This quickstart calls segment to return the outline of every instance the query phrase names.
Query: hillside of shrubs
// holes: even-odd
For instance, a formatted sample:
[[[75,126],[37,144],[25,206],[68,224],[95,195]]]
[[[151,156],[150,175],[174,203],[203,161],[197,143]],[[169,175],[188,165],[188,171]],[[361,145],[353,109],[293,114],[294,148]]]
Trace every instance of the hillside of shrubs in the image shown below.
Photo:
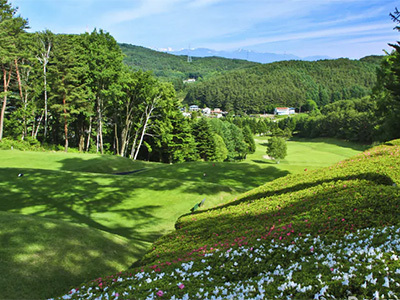
[[[399,259],[400,243],[400,139],[372,148],[360,154],[331,166],[313,171],[305,169],[303,175],[291,175],[275,180],[246,193],[230,202],[208,210],[199,210],[181,217],[176,224],[176,231],[159,239],[141,261],[125,272],[106,277],[99,278],[72,289],[61,299],[273,299],[342,299],[353,296],[363,299],[397,299],[395,295],[400,295],[400,263]]]

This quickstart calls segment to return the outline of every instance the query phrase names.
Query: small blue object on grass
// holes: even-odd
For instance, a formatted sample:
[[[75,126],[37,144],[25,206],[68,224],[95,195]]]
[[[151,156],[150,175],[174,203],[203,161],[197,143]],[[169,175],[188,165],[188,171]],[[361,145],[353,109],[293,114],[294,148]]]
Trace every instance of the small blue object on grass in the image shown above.
[[[205,197],[200,203],[196,203],[194,206],[191,210],[191,212],[193,212],[197,210],[198,208],[203,206],[206,199]]]

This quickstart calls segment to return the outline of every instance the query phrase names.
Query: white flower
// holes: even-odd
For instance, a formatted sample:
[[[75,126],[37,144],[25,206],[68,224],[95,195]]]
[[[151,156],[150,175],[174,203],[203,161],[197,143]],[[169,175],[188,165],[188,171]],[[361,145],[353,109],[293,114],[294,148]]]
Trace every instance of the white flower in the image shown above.
[[[388,277],[386,277],[384,278],[385,284],[384,282],[383,287],[385,287],[389,288],[389,281]]]
[[[379,298],[379,291],[375,291],[374,296],[373,294],[374,299],[378,300]]]

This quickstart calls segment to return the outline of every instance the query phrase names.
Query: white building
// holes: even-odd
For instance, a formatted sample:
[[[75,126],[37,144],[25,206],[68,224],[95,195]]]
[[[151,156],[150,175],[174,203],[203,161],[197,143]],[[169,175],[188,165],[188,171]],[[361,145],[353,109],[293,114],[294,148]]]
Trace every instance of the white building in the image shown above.
[[[196,105],[192,105],[189,107],[189,111],[193,112],[194,111],[198,111],[199,109],[200,108]]]
[[[295,114],[295,108],[283,107],[276,107],[274,111],[274,115],[286,115]]]

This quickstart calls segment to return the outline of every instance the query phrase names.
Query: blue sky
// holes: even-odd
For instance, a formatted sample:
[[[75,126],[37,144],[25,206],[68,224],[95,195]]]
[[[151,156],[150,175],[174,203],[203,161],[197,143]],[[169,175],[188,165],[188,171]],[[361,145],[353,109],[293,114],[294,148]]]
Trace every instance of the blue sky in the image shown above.
[[[40,31],[48,29],[55,33],[82,33],[98,27],[108,32],[119,42],[159,49],[170,48],[174,50],[185,48],[208,48],[216,50],[232,50],[243,49],[264,52],[293,54],[302,57],[317,55],[325,55],[334,58],[340,57],[357,58],[373,54],[384,55],[383,49],[390,50],[388,43],[393,43],[400,39],[400,33],[393,30],[394,25],[388,14],[394,11],[396,5],[400,10],[400,1],[388,0],[9,0],[18,11],[21,16],[29,20],[30,31]]]

